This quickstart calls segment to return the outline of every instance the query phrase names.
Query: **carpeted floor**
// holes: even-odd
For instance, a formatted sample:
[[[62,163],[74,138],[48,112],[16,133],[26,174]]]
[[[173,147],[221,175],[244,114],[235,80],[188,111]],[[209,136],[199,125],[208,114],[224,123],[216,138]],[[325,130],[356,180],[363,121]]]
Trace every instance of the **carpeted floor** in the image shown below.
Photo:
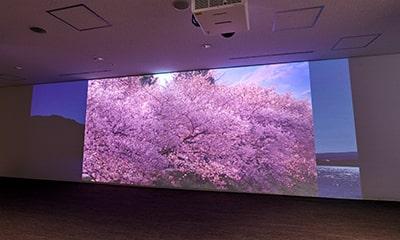
[[[387,202],[355,201],[261,195],[204,192],[140,188],[74,183],[68,183],[0,178],[0,240],[55,240],[59,239],[106,240],[134,239],[229,240],[241,239],[246,240],[282,240],[351,240],[400,240],[400,203]]]

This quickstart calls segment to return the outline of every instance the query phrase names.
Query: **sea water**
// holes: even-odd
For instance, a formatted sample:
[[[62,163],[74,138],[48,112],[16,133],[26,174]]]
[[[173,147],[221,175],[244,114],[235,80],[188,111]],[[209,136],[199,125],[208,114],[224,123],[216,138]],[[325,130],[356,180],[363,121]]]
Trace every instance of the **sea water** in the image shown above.
[[[362,198],[360,182],[360,174],[359,167],[328,166],[317,166],[318,180],[319,196],[322,197],[339,198],[360,199]]]

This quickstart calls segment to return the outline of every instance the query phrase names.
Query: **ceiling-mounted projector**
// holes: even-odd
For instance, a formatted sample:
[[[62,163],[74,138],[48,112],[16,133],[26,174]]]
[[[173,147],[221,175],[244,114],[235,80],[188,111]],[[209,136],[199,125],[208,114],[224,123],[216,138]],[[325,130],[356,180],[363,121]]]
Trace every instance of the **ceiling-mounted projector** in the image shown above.
[[[250,29],[248,9],[248,4],[247,0],[192,0],[191,9],[196,22],[202,28],[203,32],[207,35],[221,35],[225,37],[230,37],[234,35],[234,33],[247,31]]]

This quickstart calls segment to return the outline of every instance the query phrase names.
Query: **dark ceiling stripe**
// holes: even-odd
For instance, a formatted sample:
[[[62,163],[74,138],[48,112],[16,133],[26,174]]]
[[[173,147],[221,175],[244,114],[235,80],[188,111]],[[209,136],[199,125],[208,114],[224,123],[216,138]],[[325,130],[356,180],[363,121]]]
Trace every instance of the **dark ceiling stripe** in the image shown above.
[[[68,73],[58,75],[61,77],[75,76],[82,75],[94,74],[99,73],[111,72],[113,70],[99,70],[97,71],[88,71],[84,72]]]
[[[302,54],[311,54],[315,52],[313,51],[300,51],[298,52],[293,52],[279,53],[271,54],[255,55],[251,56],[233,57],[228,59],[233,60],[241,60],[248,59],[265,58],[269,57],[286,56]]]
[[[0,74],[0,81],[3,82],[7,82],[22,81],[26,80],[25,78],[18,76],[7,74]]]

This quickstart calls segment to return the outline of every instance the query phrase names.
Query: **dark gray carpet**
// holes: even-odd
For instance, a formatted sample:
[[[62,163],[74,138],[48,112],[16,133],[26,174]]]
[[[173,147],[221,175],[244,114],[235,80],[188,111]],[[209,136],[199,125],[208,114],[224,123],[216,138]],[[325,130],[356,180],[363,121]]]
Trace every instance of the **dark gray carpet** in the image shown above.
[[[238,239],[251,240],[274,239],[295,240],[331,240],[335,239],[346,240],[400,240],[400,203],[384,202],[335,200],[277,196],[169,190],[73,183],[54,182],[0,178],[0,240],[42,240],[73,239],[92,240],[147,239],[175,239],[234,240]]]

